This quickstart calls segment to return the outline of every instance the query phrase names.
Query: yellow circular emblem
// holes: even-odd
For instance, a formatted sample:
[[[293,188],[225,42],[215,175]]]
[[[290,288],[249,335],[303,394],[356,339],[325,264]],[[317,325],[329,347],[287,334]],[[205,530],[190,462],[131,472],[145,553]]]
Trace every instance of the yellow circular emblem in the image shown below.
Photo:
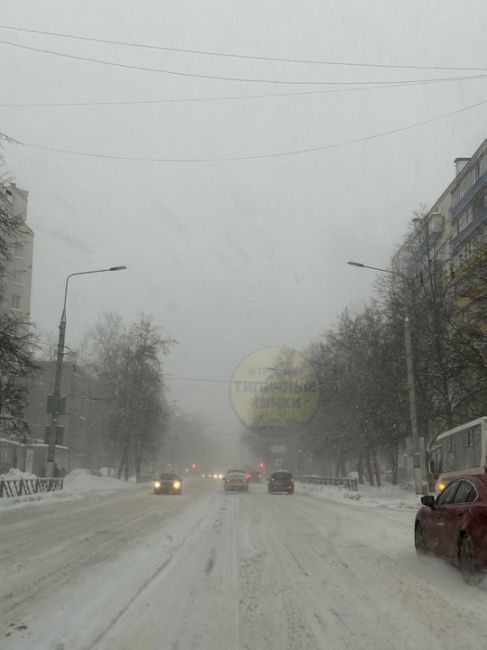
[[[308,360],[301,354],[287,347],[270,347],[253,352],[244,359],[235,370],[230,387],[230,395],[233,408],[242,423],[251,429],[273,427],[292,427],[306,424],[313,416],[317,408],[319,393],[319,384],[317,374]]]

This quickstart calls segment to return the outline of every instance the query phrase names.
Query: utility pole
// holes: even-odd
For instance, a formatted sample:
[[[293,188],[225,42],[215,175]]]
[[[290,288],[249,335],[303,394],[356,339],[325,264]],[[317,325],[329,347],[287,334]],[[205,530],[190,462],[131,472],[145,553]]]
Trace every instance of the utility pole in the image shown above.
[[[48,447],[47,456],[46,475],[52,478],[55,461],[55,450],[58,439],[62,441],[62,428],[58,430],[58,416],[65,413],[65,398],[61,398],[61,385],[65,343],[66,319],[66,298],[59,326],[59,331],[55,371],[54,386],[53,394],[48,396],[47,408],[47,412],[51,414],[50,424],[47,428],[46,435]]]
[[[416,494],[424,494],[423,477],[420,449],[420,440],[417,423],[417,416],[416,397],[414,377],[414,366],[410,323],[407,302],[405,299],[405,316],[404,320],[405,350],[407,373],[407,382],[411,437],[411,452],[413,463],[413,471]],[[347,264],[358,267],[370,269],[394,275],[399,276],[405,285],[406,279],[403,273],[350,261]]]
[[[59,330],[55,370],[54,385],[53,393],[48,396],[47,405],[47,413],[51,414],[50,424],[46,426],[45,441],[48,447],[47,452],[46,477],[52,477],[54,469],[56,445],[63,442],[63,427],[58,426],[58,419],[65,411],[65,398],[61,396],[61,388],[65,343],[66,321],[66,308],[69,279],[75,276],[124,270],[128,267],[124,266],[116,266],[111,268],[74,273],[67,276],[65,284],[65,288],[63,308],[59,326]]]
[[[406,359],[407,371],[407,384],[408,388],[411,437],[411,451],[413,459],[413,468],[415,488],[417,494],[423,494],[423,488],[421,458],[419,444],[419,436],[417,422],[416,393],[415,389],[412,345],[411,334],[409,317],[406,308],[406,313],[404,321]]]

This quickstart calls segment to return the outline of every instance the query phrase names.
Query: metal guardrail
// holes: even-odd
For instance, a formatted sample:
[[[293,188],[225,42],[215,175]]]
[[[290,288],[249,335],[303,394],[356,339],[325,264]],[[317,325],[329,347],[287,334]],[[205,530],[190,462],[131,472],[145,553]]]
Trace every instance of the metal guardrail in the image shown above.
[[[38,478],[36,479],[0,479],[0,498],[22,496],[57,491],[63,489],[63,478]]]
[[[358,479],[342,478],[334,478],[311,476],[295,476],[295,480],[304,483],[320,485],[330,485],[334,486],[343,487],[349,490],[357,492],[358,490]]]

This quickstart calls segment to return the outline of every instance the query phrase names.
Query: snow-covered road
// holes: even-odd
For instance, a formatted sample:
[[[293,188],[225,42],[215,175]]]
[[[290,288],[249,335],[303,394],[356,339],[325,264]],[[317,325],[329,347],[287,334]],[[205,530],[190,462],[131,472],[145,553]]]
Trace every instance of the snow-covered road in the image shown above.
[[[0,513],[0,646],[6,650],[43,649],[231,650],[398,649],[458,650],[484,646],[487,638],[487,588],[466,587],[456,571],[436,560],[417,562],[412,543],[413,511],[339,503],[301,493],[293,495],[267,495],[265,485],[252,486],[250,494],[225,494],[217,482],[191,481],[182,497],[154,497],[146,485],[103,498]]]

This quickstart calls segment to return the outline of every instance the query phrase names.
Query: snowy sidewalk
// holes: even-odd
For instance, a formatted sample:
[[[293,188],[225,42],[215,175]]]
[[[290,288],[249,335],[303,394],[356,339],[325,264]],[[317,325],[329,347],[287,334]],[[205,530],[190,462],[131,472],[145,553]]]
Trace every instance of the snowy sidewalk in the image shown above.
[[[106,476],[93,476],[88,470],[78,469],[68,474],[64,479],[63,489],[58,491],[13,497],[5,497],[0,499],[0,511],[35,505],[48,505],[62,501],[79,500],[93,498],[103,494],[109,494],[120,490],[135,489],[138,485],[133,481],[124,481]],[[37,479],[35,475],[11,468],[8,473],[0,475],[0,479],[10,480],[21,479]]]
[[[358,493],[343,488],[332,486],[323,486],[296,482],[295,486],[296,492],[305,493],[315,497],[323,498],[341,503],[345,503],[367,507],[373,507],[415,510],[421,505],[419,496],[409,489],[404,489],[399,486],[395,486],[388,484],[380,488],[367,485],[360,485]]]

